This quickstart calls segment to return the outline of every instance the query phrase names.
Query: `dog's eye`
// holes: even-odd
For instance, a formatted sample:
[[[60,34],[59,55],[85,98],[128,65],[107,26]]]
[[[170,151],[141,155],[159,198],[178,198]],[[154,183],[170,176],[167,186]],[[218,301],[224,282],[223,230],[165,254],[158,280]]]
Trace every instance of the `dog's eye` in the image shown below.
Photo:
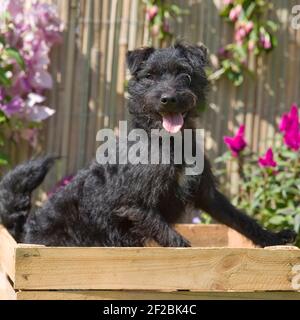
[[[181,73],[177,76],[179,80],[180,78],[182,82],[183,81],[189,85],[191,85],[192,80],[191,76],[187,73]]]
[[[185,79],[187,80],[189,85],[191,84],[192,80],[191,76],[188,74],[184,74]]]
[[[154,75],[150,73],[148,73],[145,75],[145,79],[146,78],[150,80],[153,80],[154,79]]]

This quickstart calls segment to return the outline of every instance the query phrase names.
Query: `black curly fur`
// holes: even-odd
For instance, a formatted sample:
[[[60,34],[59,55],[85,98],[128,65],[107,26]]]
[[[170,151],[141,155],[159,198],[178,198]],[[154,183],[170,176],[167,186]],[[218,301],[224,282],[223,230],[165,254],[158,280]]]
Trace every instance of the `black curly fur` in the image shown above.
[[[173,229],[172,225],[181,219],[187,207],[192,207],[204,210],[217,220],[237,230],[257,244],[263,246],[285,244],[294,241],[294,232],[287,230],[277,233],[265,230],[254,220],[234,207],[218,190],[208,161],[205,159],[204,172],[198,176],[188,176],[184,174],[186,165],[162,165],[100,165],[94,162],[87,168],[80,171],[71,183],[56,193],[36,212],[30,212],[30,193],[43,179],[46,173],[53,163],[53,158],[46,157],[19,166],[4,177],[0,185],[0,213],[1,221],[18,240],[27,243],[36,243],[55,246],[144,246],[148,240],[154,240],[162,246],[188,247],[190,243]],[[208,84],[204,70],[207,60],[205,48],[178,43],[173,47],[156,50],[152,48],[141,48],[128,53],[127,58],[129,68],[132,76],[128,86],[129,96],[129,110],[132,116],[132,127],[145,129],[149,132],[151,128],[162,128],[162,119],[159,113],[169,107],[160,105],[161,94],[171,92],[176,98],[176,104],[172,106],[174,112],[187,112],[184,128],[197,128],[197,105],[205,103],[205,94]]]

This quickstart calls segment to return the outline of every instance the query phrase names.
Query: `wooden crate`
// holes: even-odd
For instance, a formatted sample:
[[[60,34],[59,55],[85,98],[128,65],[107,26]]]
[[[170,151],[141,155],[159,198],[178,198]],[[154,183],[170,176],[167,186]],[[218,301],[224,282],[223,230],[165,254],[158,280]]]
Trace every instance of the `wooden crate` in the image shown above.
[[[31,299],[176,299],[277,299],[300,299],[300,292],[295,291],[295,280],[300,279],[300,266],[300,250],[295,247],[280,247],[255,248],[252,243],[236,232],[221,225],[177,225],[177,230],[192,241],[193,248],[173,248],[149,247],[141,248],[49,247],[16,243],[4,227],[0,225],[0,264],[2,269],[0,279],[0,298],[24,300]]]

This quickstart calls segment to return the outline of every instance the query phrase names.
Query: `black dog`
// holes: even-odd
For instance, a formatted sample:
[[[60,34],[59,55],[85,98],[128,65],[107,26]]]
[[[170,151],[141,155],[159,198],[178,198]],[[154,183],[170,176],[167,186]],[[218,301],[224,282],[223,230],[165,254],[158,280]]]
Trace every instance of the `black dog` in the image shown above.
[[[160,246],[181,247],[188,247],[190,243],[171,227],[184,215],[186,207],[199,208],[209,213],[212,217],[245,235],[255,243],[262,246],[286,244],[294,240],[294,232],[287,230],[275,233],[263,229],[251,218],[234,207],[218,190],[208,161],[205,158],[204,169],[202,175],[185,175],[186,162],[181,165],[172,163],[168,165],[164,164],[151,165],[137,164],[116,165],[92,163],[90,167],[81,171],[71,183],[55,194],[36,212],[29,212],[31,192],[39,185],[55,160],[50,157],[45,157],[19,166],[3,178],[0,185],[0,219],[18,241],[56,246],[144,246],[148,240],[155,240]],[[197,106],[205,103],[205,94],[208,84],[204,69],[207,62],[206,48],[177,43],[174,47],[164,49],[142,48],[128,53],[127,62],[132,76],[128,85],[129,97],[129,110],[132,116],[132,128],[144,129],[149,133],[151,129],[163,129],[172,132],[185,129],[196,129]]]

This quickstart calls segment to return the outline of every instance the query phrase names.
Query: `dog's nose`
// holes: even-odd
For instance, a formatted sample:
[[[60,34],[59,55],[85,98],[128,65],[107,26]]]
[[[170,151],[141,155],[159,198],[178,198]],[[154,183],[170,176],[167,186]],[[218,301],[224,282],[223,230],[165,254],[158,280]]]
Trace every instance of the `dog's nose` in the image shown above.
[[[175,104],[176,102],[176,97],[173,95],[167,94],[163,94],[161,97],[160,101],[162,105]]]

